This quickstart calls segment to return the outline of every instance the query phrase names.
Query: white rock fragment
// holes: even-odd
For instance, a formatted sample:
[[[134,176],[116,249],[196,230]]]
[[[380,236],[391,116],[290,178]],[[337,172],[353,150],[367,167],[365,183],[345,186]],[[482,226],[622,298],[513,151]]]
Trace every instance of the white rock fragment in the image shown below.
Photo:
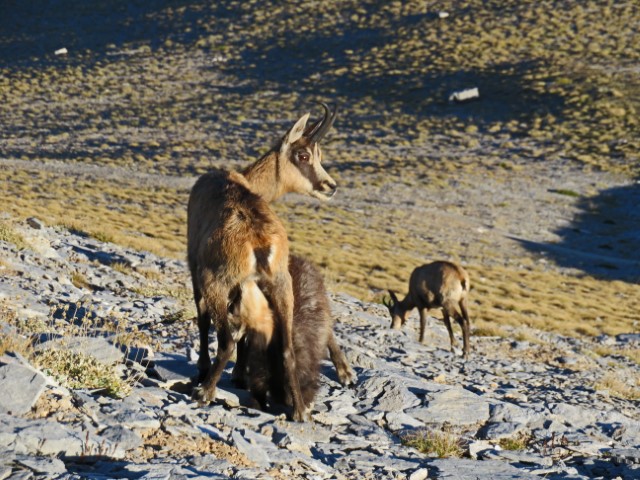
[[[54,54],[57,55],[66,55],[68,52],[67,48],[63,48],[65,47],[55,50]]]
[[[479,90],[476,86],[472,88],[470,88],[454,92],[449,96],[449,102],[463,102],[468,101],[479,98]]]

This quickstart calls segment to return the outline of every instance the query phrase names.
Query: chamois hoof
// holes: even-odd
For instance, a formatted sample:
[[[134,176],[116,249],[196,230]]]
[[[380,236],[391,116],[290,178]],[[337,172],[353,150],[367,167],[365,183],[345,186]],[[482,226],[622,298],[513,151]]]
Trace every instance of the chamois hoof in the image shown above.
[[[192,399],[196,401],[199,405],[205,404],[211,401],[215,398],[215,389],[211,390],[206,388],[203,386],[198,386],[193,389],[192,395]]]
[[[300,412],[294,411],[292,418],[294,422],[305,422],[307,415],[305,412],[306,411]]]
[[[342,386],[346,387],[355,386],[357,378],[354,371],[350,368],[346,368],[337,372],[339,381]]]

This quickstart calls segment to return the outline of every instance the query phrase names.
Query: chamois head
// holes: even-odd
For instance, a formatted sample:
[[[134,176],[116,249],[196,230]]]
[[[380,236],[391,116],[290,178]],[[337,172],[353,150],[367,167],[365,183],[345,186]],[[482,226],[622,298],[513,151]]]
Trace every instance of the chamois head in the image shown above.
[[[287,133],[282,140],[279,150],[279,168],[282,181],[286,183],[286,191],[307,194],[322,200],[327,200],[335,194],[337,187],[336,183],[323,168],[321,164],[322,154],[319,144],[333,124],[336,116],[336,109],[331,113],[327,104],[321,103],[325,111],[324,117],[315,123],[308,126],[309,113],[302,116]]]
[[[400,303],[396,295],[393,291],[389,290],[390,298],[391,299],[383,298],[383,303],[388,309],[392,318],[391,329],[400,329],[405,323],[407,319],[408,310],[402,308]]]

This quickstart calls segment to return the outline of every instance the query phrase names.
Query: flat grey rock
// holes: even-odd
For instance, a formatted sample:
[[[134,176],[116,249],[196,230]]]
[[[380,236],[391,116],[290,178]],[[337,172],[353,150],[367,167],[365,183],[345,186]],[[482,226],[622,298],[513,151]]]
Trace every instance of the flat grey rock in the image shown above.
[[[154,352],[152,371],[157,374],[161,381],[171,384],[176,382],[189,381],[190,377],[197,373],[197,367],[195,363],[191,363],[184,355],[162,352]]]
[[[13,363],[0,366],[0,396],[0,413],[11,413],[15,415],[21,415],[30,411],[35,404],[46,387],[47,379],[40,373],[29,367]]]
[[[23,426],[16,429],[16,436],[14,444],[17,452],[38,455],[54,456],[63,455],[74,456],[79,455],[83,452],[84,441],[86,437],[82,431],[78,431],[62,425],[44,420],[36,420],[27,423]]]
[[[116,458],[124,458],[127,452],[142,446],[143,442],[142,438],[137,432],[120,425],[108,427],[99,434],[100,441],[105,441],[105,448],[111,457]]]
[[[459,387],[452,387],[446,390],[432,394],[427,401],[425,406],[420,406],[407,410],[407,413],[418,420],[428,424],[443,424],[447,422],[453,425],[470,425],[482,423],[487,421],[489,417],[489,401],[469,391]]]
[[[537,475],[530,474],[523,470],[504,462],[492,460],[480,461],[476,461],[465,459],[435,459],[427,462],[427,467],[433,478],[441,479],[462,480],[476,480],[481,479],[504,480],[541,480]]]
[[[64,462],[63,462],[57,458],[39,457],[29,456],[20,456],[15,459],[15,463],[19,465],[27,468],[36,474],[41,475],[45,475],[50,478],[66,473],[66,468]]]
[[[238,449],[241,452],[251,461],[263,468],[270,466],[270,459],[267,453],[262,449],[250,443],[243,437],[239,431],[234,431],[231,436],[233,443]]]

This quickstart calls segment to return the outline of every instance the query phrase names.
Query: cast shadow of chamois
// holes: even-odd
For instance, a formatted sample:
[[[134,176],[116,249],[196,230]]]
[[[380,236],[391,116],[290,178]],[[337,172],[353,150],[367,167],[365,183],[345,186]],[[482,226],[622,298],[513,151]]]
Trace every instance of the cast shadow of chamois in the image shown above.
[[[640,284],[640,181],[635,181],[622,186],[615,187],[601,191],[596,196],[580,198],[577,204],[581,211],[573,220],[570,225],[559,228],[556,232],[562,240],[554,244],[517,239],[528,250],[544,254],[559,265],[580,270],[587,274],[598,277]]]

